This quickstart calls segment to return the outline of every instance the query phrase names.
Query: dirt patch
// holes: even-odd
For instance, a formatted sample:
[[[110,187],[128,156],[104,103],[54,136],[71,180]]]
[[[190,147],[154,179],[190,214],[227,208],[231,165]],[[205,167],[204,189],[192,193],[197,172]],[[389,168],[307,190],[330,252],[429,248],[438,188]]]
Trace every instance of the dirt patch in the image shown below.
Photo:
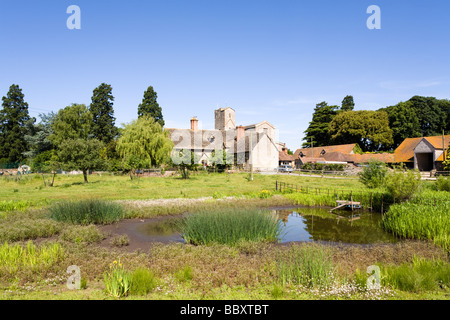
[[[118,248],[118,247],[111,242],[116,236],[126,235],[129,239],[128,244],[119,248],[131,252],[138,250],[146,252],[156,243],[161,243],[165,244],[174,243],[185,243],[180,234],[162,235],[149,235],[141,231],[142,227],[151,223],[158,223],[165,220],[172,219],[178,216],[162,216],[148,219],[126,219],[114,224],[101,226],[98,227],[101,232],[105,234],[106,238],[100,243],[101,246],[109,248]]]

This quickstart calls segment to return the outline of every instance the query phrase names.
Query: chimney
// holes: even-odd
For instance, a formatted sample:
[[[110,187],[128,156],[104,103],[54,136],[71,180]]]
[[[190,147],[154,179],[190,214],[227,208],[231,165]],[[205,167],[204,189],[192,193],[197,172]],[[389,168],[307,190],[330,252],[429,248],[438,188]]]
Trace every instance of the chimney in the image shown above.
[[[282,151],[286,154],[288,154],[288,148],[284,147],[283,146]]]
[[[245,136],[245,130],[244,126],[237,126],[236,129],[236,140],[238,141]]]
[[[198,130],[198,119],[196,117],[192,117],[190,121],[191,121],[191,130],[196,131]]]

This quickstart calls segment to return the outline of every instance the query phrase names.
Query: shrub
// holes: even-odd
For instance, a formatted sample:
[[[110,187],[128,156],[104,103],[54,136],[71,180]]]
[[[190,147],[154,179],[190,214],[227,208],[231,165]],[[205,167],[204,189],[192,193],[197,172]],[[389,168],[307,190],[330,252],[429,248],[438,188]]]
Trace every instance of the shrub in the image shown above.
[[[117,247],[121,247],[126,246],[129,244],[129,239],[128,235],[115,235],[111,240],[111,244]]]
[[[441,176],[438,177],[436,181],[436,187],[438,191],[450,191],[450,177],[445,177],[441,175]]]
[[[103,200],[91,199],[92,200],[70,201],[58,202],[51,205],[49,209],[51,218],[57,221],[61,221],[76,224],[86,225],[93,224],[107,224],[119,221],[123,217],[124,213],[123,209],[119,204]]]
[[[139,268],[132,272],[131,281],[130,294],[139,295],[146,295],[155,289],[157,285],[157,280],[151,270],[144,268]]]
[[[61,224],[49,219],[41,218],[36,219],[26,216],[19,218],[7,218],[0,221],[0,242],[9,241],[13,242],[16,241],[23,241],[33,239],[40,237],[50,237],[60,232],[62,228]]]
[[[235,209],[237,210],[225,210],[227,209],[210,212],[206,211],[202,211],[185,216],[179,224],[179,227],[184,238],[187,243],[208,245],[214,243],[235,245],[242,241],[278,241],[281,231],[281,224],[275,214],[265,211],[253,209],[249,210]]]
[[[402,171],[395,171],[387,175],[385,181],[385,186],[388,194],[392,196],[395,202],[399,202],[404,201],[409,199],[418,192],[421,185],[421,176],[419,172],[410,170],[406,174]]]
[[[361,182],[369,188],[376,188],[381,186],[384,184],[387,172],[386,164],[377,160],[373,160],[368,162],[367,166],[363,168],[363,169],[359,174],[359,178]]]
[[[95,225],[90,225],[88,226],[71,226],[63,231],[61,234],[61,239],[67,241],[77,243],[87,243],[89,244],[98,242],[104,239],[105,237],[103,233],[101,233]]]

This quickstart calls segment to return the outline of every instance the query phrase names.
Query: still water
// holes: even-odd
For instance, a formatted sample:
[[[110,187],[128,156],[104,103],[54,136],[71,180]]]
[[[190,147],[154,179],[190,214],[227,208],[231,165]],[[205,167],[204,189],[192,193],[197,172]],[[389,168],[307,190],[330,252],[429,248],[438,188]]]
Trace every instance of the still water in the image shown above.
[[[377,213],[372,213],[360,210],[350,211],[334,211],[331,214],[327,208],[297,208],[293,209],[271,210],[278,215],[282,229],[280,243],[295,242],[326,241],[359,244],[386,243],[393,243],[399,241],[392,235],[384,231],[380,225],[381,215]],[[165,217],[138,226],[136,231],[142,235],[148,236],[150,241],[175,242],[184,242],[184,241],[177,227],[177,221],[182,217]]]

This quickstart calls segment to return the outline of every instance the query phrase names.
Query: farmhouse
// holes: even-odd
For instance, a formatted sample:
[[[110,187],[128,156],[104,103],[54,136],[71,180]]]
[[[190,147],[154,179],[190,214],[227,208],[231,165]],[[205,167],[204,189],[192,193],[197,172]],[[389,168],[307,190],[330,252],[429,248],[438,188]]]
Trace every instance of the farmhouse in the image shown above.
[[[444,153],[448,148],[450,144],[450,135],[445,135],[443,136],[420,137],[414,138],[408,138],[403,141],[395,151],[394,158],[396,163],[404,163],[409,168],[413,168],[422,171],[430,171],[432,170],[443,171],[443,161],[445,160]]]
[[[387,163],[404,163],[407,168],[414,169],[421,171],[429,171],[433,170],[442,171],[445,158],[444,152],[450,146],[450,134],[443,136],[438,136],[409,138],[405,139],[393,153],[356,153],[357,148],[357,144],[350,144],[298,149],[294,154],[295,162],[297,168],[308,162],[346,163],[351,164],[358,165],[366,163],[372,160],[378,160]]]
[[[272,171],[277,168],[279,155],[278,143],[276,140],[276,128],[266,120],[258,123],[245,126],[236,126],[235,115],[235,110],[229,107],[215,110],[215,129],[205,130],[198,128],[198,119],[194,116],[190,121],[190,129],[179,129],[171,128],[167,129],[174,144],[174,153],[187,150],[198,154],[198,163],[208,165],[212,163],[214,155],[216,155],[224,150],[227,156],[226,163],[248,169],[253,165],[253,169],[257,171]]]

